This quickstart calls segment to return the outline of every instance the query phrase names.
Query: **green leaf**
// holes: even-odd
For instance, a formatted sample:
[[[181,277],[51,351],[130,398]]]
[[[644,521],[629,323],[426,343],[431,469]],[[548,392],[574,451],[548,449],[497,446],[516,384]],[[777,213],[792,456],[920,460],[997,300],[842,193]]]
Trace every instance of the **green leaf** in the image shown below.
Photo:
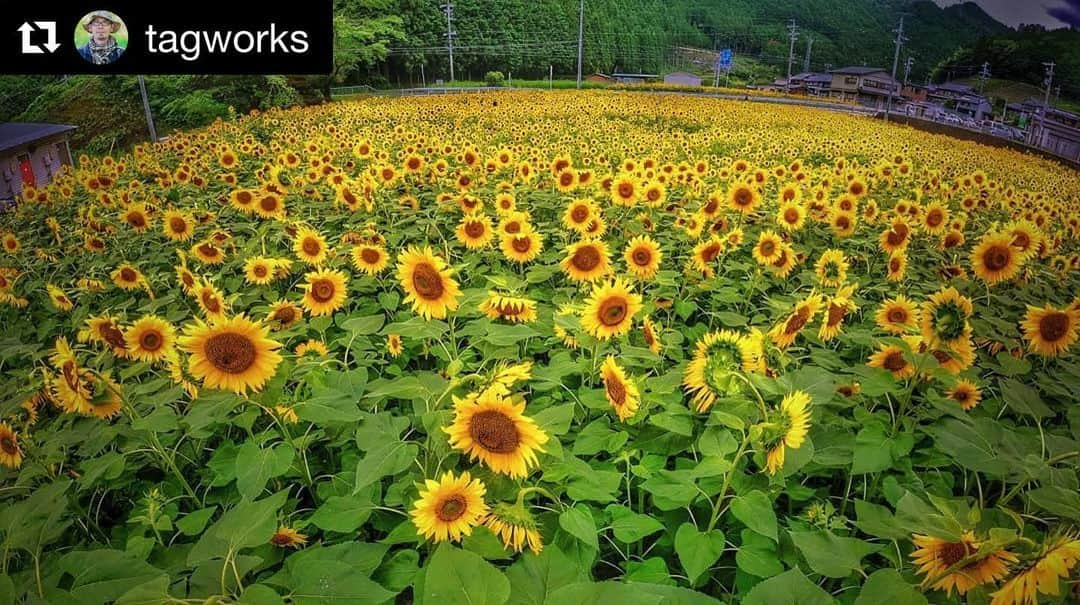
[[[207,523],[217,509],[216,505],[189,513],[180,519],[176,521],[175,525],[185,536],[194,536],[202,533],[205,528]]]
[[[1004,401],[1009,407],[1022,414],[1030,415],[1036,418],[1045,418],[1055,414],[1042,400],[1037,390],[1014,379],[1001,381],[1001,394]]]
[[[763,578],[768,578],[784,572],[784,566],[781,562],[777,550],[778,545],[768,538],[755,533],[745,528],[741,533],[741,544],[736,552],[736,564],[739,569],[751,575]]]
[[[548,407],[535,414],[533,417],[539,428],[543,429],[548,435],[562,435],[568,432],[574,417],[574,412],[575,404],[570,403]]]
[[[664,412],[649,415],[649,421],[651,424],[674,434],[688,437],[693,435],[694,419],[693,415],[687,407],[680,405],[671,406]]]
[[[1041,509],[1056,515],[1080,522],[1080,495],[1074,490],[1069,490],[1055,486],[1043,486],[1027,492],[1026,496],[1031,503]]]
[[[616,603],[620,605],[660,605],[665,603],[663,597],[653,594],[649,594],[636,588],[639,584],[632,584],[609,581],[607,582],[583,582],[566,585],[550,593],[544,605],[608,605]]]
[[[559,519],[560,527],[579,540],[593,549],[598,549],[597,528],[590,509],[581,503],[560,514]]]
[[[369,485],[378,481],[384,477],[394,475],[403,471],[410,467],[419,454],[419,448],[415,443],[400,441],[389,441],[373,448],[357,463],[356,478],[353,494],[355,494]]]
[[[237,487],[243,497],[251,501],[262,493],[264,487],[269,479],[283,475],[288,471],[293,461],[295,452],[291,445],[283,442],[274,447],[263,449],[252,440],[248,440],[239,447],[235,464]]]
[[[492,323],[479,339],[492,345],[498,347],[515,345],[527,339],[542,336],[542,334],[526,324],[521,324],[505,325]]]
[[[738,449],[738,443],[731,431],[719,426],[709,426],[704,431],[698,441],[698,450],[705,456],[709,456],[724,457],[734,452]]]
[[[370,335],[378,332],[385,322],[385,317],[381,314],[368,316],[351,318],[346,320],[341,323],[342,328],[356,336]]]
[[[509,580],[494,566],[475,554],[446,544],[437,549],[427,565],[421,594],[423,603],[436,604],[503,605],[510,597],[511,588]]]
[[[403,338],[428,339],[435,339],[439,338],[448,331],[449,327],[447,323],[438,319],[426,320],[419,316],[415,316],[406,321],[393,323],[386,326],[380,331],[380,335],[397,334]]]
[[[852,474],[863,474],[877,472],[891,468],[893,459],[889,445],[889,438],[883,424],[876,422],[863,427],[856,435],[854,455],[852,461]]]
[[[802,571],[796,568],[762,581],[750,590],[743,601],[743,605],[834,605],[835,601],[829,594],[805,577]]]
[[[227,553],[236,553],[243,549],[267,544],[277,528],[277,511],[284,505],[289,490],[283,490],[273,495],[253,502],[243,501],[224,513],[221,519],[204,532],[200,539],[188,553],[187,561],[190,566],[218,557],[225,557]]]
[[[791,539],[814,571],[822,575],[833,578],[842,578],[861,568],[861,559],[869,554],[880,550],[880,546],[854,538],[838,537],[826,530],[817,530],[804,532],[790,532]]]
[[[683,523],[677,530],[674,541],[675,550],[681,564],[692,584],[695,584],[699,577],[707,571],[720,557],[725,547],[724,533],[715,529],[708,532],[701,532],[692,523]]]
[[[723,311],[713,312],[713,316],[723,324],[728,327],[741,327],[746,325],[748,321],[746,317],[738,313]]]
[[[377,487],[373,485],[356,494],[329,497],[308,520],[313,524],[321,529],[344,533],[352,532],[362,526],[370,517],[373,507],[372,497]]]
[[[769,538],[776,542],[778,541],[778,525],[772,502],[763,492],[756,490],[736,497],[731,502],[730,510],[735,517],[753,531]]]
[[[623,578],[626,582],[636,585],[641,583],[675,585],[675,581],[672,577],[663,557],[651,557],[642,561],[629,560],[625,564],[626,572]]]
[[[412,584],[415,576],[419,570],[419,553],[414,550],[398,550],[379,569],[374,579],[384,586],[393,591],[399,592]]]
[[[856,525],[860,530],[869,535],[881,538],[903,540],[909,538],[909,533],[895,518],[888,508],[859,499],[855,499],[854,504],[857,518]]]
[[[1000,367],[1000,370],[1003,375],[1010,377],[1025,375],[1030,372],[1032,367],[1030,362],[1025,359],[1015,357],[1006,351],[1002,351],[997,354],[995,358]]]
[[[664,525],[651,516],[643,514],[636,513],[625,507],[612,505],[607,509],[612,512],[613,518],[610,526],[616,539],[627,544],[636,542],[647,536],[664,529]]]
[[[292,407],[300,419],[317,424],[326,424],[355,422],[362,417],[357,404],[364,395],[368,378],[366,369],[360,368],[348,372],[330,371],[312,375],[312,396],[306,400],[298,401]]]
[[[351,564],[342,561],[320,560],[318,565],[308,565],[300,566],[293,572],[296,586],[292,593],[292,602],[298,605],[314,605],[327,603],[365,605],[385,602],[392,599],[395,595],[356,570]]]
[[[1022,467],[1019,460],[1000,451],[1002,428],[997,421],[991,418],[979,418],[970,423],[966,423],[951,418],[942,420],[936,425],[923,429],[933,437],[936,447],[962,467],[997,477],[1004,477],[1013,469]]]
[[[922,593],[909,583],[894,569],[888,568],[878,570],[871,574],[864,584],[854,605],[879,605],[886,603],[893,605],[926,605],[928,601]]]
[[[487,560],[503,560],[512,558],[513,552],[506,547],[497,535],[485,526],[480,526],[473,529],[472,533],[461,540],[461,547],[466,550],[477,554]]]
[[[69,590],[72,596],[82,603],[102,603],[114,601],[127,592],[160,576],[164,576],[165,572],[150,565],[127,552],[115,550],[72,551],[60,558],[60,569],[73,577]]]
[[[657,471],[640,486],[651,494],[656,507],[663,511],[675,510],[689,505],[700,493],[694,481],[693,471],[673,471],[662,469]]]
[[[115,601],[115,605],[169,605],[176,601],[169,594],[170,578],[166,575],[162,574],[148,581],[133,587],[122,595]]]
[[[543,605],[550,593],[565,585],[588,580],[587,573],[554,544],[547,544],[539,556],[528,552],[506,570],[506,575],[511,585],[511,593],[506,605]]]

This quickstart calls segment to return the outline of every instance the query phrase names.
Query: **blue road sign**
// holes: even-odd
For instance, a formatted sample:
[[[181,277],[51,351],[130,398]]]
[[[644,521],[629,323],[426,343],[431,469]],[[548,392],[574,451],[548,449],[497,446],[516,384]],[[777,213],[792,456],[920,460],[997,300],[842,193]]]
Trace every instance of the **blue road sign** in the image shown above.
[[[720,55],[718,60],[719,64],[719,68],[723,70],[727,70],[731,69],[733,57],[732,49],[728,48],[720,50]]]

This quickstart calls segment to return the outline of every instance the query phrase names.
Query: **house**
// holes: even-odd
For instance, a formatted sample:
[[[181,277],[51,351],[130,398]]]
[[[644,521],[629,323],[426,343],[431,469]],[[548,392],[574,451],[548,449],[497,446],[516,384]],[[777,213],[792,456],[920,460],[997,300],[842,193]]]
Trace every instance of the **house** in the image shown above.
[[[828,96],[832,80],[832,75],[824,73],[804,72],[792,76],[790,80],[790,92],[798,94],[803,94],[813,96]]]
[[[64,165],[73,165],[69,142],[70,133],[77,127],[71,125],[40,123],[1,123],[0,128],[0,206],[15,200],[25,187],[40,187],[49,183],[54,175],[60,172]]]
[[[902,85],[901,97],[908,102],[924,102],[928,101],[929,95],[929,87],[920,85],[913,83]]]
[[[654,81],[659,79],[659,76],[655,74],[629,73],[613,73],[612,75],[617,83],[626,84],[641,84],[650,81]]]
[[[884,108],[891,93],[894,98],[899,98],[901,87],[899,82],[893,78],[882,68],[851,66],[830,71],[831,81],[829,88],[829,96],[843,100],[853,100],[862,105],[880,108]]]
[[[611,76],[599,72],[588,76],[585,79],[585,81],[593,83],[608,84],[614,83],[615,79]]]
[[[951,82],[947,82],[942,84],[929,87],[927,95],[929,101],[936,102],[954,111],[959,115],[972,118],[976,120],[981,120],[988,115],[992,115],[993,111],[992,106],[988,99],[969,86]]]
[[[702,84],[702,77],[686,72],[674,72],[665,75],[663,81],[665,85],[700,87]]]

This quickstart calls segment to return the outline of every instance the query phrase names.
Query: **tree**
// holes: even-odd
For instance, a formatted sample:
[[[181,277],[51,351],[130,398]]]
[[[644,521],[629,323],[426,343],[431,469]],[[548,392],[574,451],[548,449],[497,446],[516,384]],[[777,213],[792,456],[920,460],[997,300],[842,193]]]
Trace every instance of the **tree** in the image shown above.
[[[404,40],[406,36],[402,19],[393,13],[393,0],[336,0],[334,10],[334,33],[333,68],[331,73],[321,79],[324,98],[330,100],[330,88],[333,83],[340,83],[361,68],[371,68],[387,58],[392,42]]]

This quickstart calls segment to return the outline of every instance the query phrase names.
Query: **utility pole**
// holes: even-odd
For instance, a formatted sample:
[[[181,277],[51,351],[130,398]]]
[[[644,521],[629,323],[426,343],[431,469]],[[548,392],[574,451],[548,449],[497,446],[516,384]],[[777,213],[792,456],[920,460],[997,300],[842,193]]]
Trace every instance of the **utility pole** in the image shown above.
[[[1054,70],[1056,63],[1052,61],[1043,63],[1046,68],[1046,77],[1044,81],[1045,89],[1043,106],[1039,122],[1039,137],[1040,139],[1045,128],[1045,124],[1049,106],[1049,97],[1053,82]],[[1032,139],[1029,143],[1039,147],[1037,140],[1034,136],[1035,131],[1034,124],[1032,124],[1031,131]]]
[[[979,74],[979,93],[982,94],[984,90],[987,81],[991,75],[989,62],[984,62],[982,66],[981,70]]]
[[[906,60],[904,65],[905,69],[904,74],[903,85],[907,86],[914,62],[914,58],[910,56]]]
[[[898,34],[895,40],[895,49],[894,60],[892,70],[892,80],[895,82],[901,48],[906,40],[904,36],[904,21],[905,15],[901,14],[898,28],[894,31]],[[890,82],[888,99],[886,107],[885,120],[887,122],[890,116],[895,86]]]
[[[787,68],[787,79],[785,85],[786,92],[790,92],[791,85],[790,81],[792,73],[792,64],[794,60],[794,51],[795,43],[798,37],[798,30],[795,19],[791,19],[788,28],[789,32],[790,44]]]
[[[454,69],[453,44],[453,39],[456,34],[453,30],[452,26],[453,12],[453,2],[449,2],[441,6],[446,15],[447,31],[446,35],[448,47],[449,60],[450,80],[452,84],[455,80]]]
[[[579,11],[579,35],[578,44],[577,67],[577,73],[576,86],[579,90],[582,85],[582,73],[583,51],[583,30],[584,8],[584,0],[580,0]]]
[[[152,143],[156,143],[158,140],[150,106],[148,101],[148,97],[144,77],[139,74],[138,81],[140,90],[145,114],[148,126],[150,138]]]
[[[811,58],[812,48],[814,41],[813,36],[809,37],[808,36],[806,53],[803,66],[803,72],[810,72]]]

